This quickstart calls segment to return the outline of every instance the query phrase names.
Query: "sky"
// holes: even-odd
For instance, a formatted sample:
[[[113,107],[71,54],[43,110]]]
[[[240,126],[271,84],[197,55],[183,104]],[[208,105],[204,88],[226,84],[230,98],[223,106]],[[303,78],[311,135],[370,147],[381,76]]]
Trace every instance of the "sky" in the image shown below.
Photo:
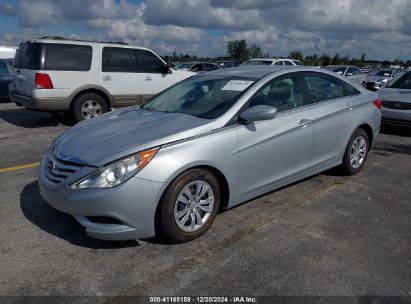
[[[368,59],[393,61],[398,58],[405,61],[411,59],[411,1],[407,0],[217,0],[45,0],[0,0],[0,45],[17,46],[21,40],[45,36],[58,36],[105,41],[124,41],[134,45],[149,47],[161,55],[170,55],[174,52],[194,55],[215,57],[226,54],[227,41],[245,39],[249,45],[253,43],[261,46],[264,52],[274,56],[288,56],[292,51],[299,50],[305,55],[320,54],[326,53],[332,55],[337,53],[341,56],[360,57],[363,52]]]

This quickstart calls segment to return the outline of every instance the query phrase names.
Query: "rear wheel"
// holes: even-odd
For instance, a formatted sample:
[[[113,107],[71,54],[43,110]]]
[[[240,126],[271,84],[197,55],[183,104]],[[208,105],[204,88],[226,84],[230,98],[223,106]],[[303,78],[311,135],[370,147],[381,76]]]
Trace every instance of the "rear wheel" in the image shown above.
[[[84,120],[89,119],[100,116],[104,113],[108,111],[107,105],[103,97],[95,93],[86,93],[79,96],[74,100],[72,109],[72,113],[74,117],[77,122]]]
[[[200,236],[207,231],[212,224],[217,214],[220,203],[220,188],[217,179],[209,171],[201,169],[193,169],[183,173],[172,182],[164,194],[160,203],[158,216],[161,232],[166,238],[172,242],[177,243],[187,242]]]
[[[368,154],[369,146],[369,141],[367,133],[362,129],[357,129],[351,137],[345,150],[342,166],[341,166],[345,174],[350,175],[354,174],[361,170],[364,164]]]

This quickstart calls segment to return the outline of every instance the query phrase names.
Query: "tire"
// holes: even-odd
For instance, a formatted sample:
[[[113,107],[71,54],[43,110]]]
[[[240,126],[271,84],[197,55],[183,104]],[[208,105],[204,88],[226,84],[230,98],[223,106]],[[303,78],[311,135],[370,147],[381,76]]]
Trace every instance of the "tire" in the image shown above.
[[[355,174],[361,170],[365,162],[368,155],[369,147],[369,139],[367,133],[362,129],[357,129],[353,134],[350,139],[345,150],[341,167],[343,172],[347,175],[351,175]]]
[[[207,231],[212,224],[218,212],[220,204],[220,186],[215,176],[208,171],[203,169],[192,169],[183,173],[174,180],[168,187],[161,199],[157,216],[158,225],[161,235],[173,243],[181,243],[189,241],[199,237]],[[188,198],[187,188],[191,195],[190,201]],[[200,195],[196,196],[195,194],[198,189]],[[199,218],[205,223],[200,225]]]
[[[98,94],[94,93],[85,93],[75,98],[71,111],[74,118],[78,123],[83,120],[92,118],[97,117],[107,112],[108,108],[106,103],[103,97]]]

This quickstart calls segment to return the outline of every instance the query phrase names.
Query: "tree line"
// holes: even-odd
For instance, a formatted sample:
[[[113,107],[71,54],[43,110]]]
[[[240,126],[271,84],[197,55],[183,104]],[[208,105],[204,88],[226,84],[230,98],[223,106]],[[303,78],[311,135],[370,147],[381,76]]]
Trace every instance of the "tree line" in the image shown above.
[[[301,61],[304,65],[311,66],[344,65],[353,65],[359,67],[388,67],[392,65],[398,65],[406,68],[411,67],[411,63],[410,60],[404,61],[397,60],[393,61],[383,60],[385,61],[371,60],[367,59],[364,52],[359,58],[346,56],[342,56],[338,53],[333,56],[326,54],[316,54],[304,56],[302,52],[298,50],[292,52],[286,57]],[[185,54],[178,54],[175,52],[170,56],[165,57],[166,61],[177,62],[202,61],[211,62],[215,62],[219,60],[231,60],[241,62],[254,58],[285,57],[283,56],[272,56],[268,53],[265,53],[260,45],[252,44],[248,47],[246,40],[232,40],[227,42],[226,49],[226,54],[214,57],[202,57]]]

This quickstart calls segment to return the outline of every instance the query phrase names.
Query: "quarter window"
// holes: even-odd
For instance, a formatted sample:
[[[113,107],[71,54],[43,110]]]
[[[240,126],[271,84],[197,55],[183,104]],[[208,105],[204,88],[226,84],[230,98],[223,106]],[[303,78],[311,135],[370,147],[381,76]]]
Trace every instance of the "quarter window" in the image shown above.
[[[128,48],[104,47],[102,55],[102,72],[137,72],[137,68],[135,59],[132,51]]]
[[[281,77],[281,79],[274,79],[264,86],[251,98],[250,102],[249,107],[253,107],[259,105],[266,105],[274,107],[280,112],[288,110],[302,106],[304,104],[303,99],[302,91],[300,86],[299,79],[298,75],[295,74],[290,76]]]
[[[44,66],[44,70],[74,71],[89,71],[91,66],[92,54],[92,47],[84,45],[62,44],[46,44],[46,54]]]

